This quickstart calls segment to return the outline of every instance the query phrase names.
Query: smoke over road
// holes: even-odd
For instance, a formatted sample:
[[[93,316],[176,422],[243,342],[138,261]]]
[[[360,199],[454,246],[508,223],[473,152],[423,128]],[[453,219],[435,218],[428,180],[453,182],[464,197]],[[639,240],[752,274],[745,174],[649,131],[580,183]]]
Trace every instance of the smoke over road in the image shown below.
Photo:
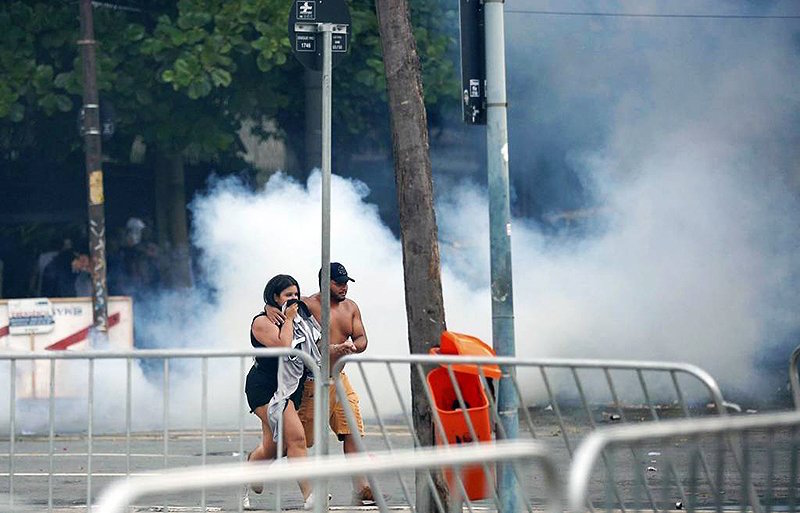
[[[796,19],[655,18],[546,15],[534,11],[781,15],[792,14],[793,2],[632,1],[606,2],[509,0],[506,5],[509,88],[510,165],[516,203],[528,201],[530,216],[515,218],[512,230],[516,346],[518,356],[603,357],[684,361],[701,365],[720,381],[724,390],[746,391],[759,402],[768,402],[776,395],[774,371],[762,368],[766,353],[788,357],[800,328],[797,310],[800,305],[800,129],[800,22]],[[193,242],[202,252],[201,265],[210,290],[165,296],[138,310],[153,314],[143,335],[149,345],[246,348],[248,323],[261,307],[261,292],[268,278],[280,272],[295,275],[304,294],[316,291],[320,254],[319,173],[314,173],[304,185],[277,174],[260,191],[249,190],[235,180],[218,180],[192,202]],[[348,293],[361,307],[373,355],[408,353],[400,242],[378,215],[378,202],[362,182],[334,176],[331,259],[343,262],[355,280]],[[466,170],[464,179],[434,169],[447,326],[490,341],[488,210],[483,181]],[[237,418],[238,396],[217,401],[211,416],[219,422]],[[212,379],[228,385],[238,378],[238,367],[212,373]]]

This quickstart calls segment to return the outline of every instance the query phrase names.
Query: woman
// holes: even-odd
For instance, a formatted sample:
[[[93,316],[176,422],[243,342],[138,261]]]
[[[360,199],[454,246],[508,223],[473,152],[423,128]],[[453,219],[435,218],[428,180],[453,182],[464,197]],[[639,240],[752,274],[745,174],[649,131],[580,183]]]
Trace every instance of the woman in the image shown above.
[[[305,366],[298,357],[283,356],[279,357],[257,357],[247,376],[245,391],[251,411],[260,418],[262,426],[262,443],[248,455],[247,461],[270,460],[277,456],[278,425],[282,423],[285,454],[291,458],[307,456],[305,436],[303,426],[298,416],[305,377]],[[282,309],[287,320],[278,325],[270,322],[263,310],[251,322],[250,339],[252,347],[293,347],[310,353],[318,365],[321,358],[316,344],[321,334],[318,323],[309,315],[303,303],[299,302],[300,292],[298,282],[290,275],[275,275],[267,284],[264,290],[264,305]],[[311,484],[307,481],[300,481],[299,485],[304,501],[304,509],[312,509],[313,500]],[[250,508],[247,486],[243,498],[243,507]],[[261,493],[262,485],[250,484],[254,492]]]

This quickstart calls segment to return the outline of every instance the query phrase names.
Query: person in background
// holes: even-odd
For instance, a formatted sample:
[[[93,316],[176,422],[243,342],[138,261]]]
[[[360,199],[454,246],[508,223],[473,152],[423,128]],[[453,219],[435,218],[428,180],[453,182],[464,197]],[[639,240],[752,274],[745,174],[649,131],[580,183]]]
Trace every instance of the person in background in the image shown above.
[[[75,297],[75,276],[72,269],[72,263],[76,256],[71,239],[65,238],[62,243],[62,248],[50,261],[43,269],[40,292],[43,297]]]
[[[36,265],[32,274],[29,286],[29,293],[34,297],[42,297],[42,286],[44,271],[46,267],[60,251],[63,247],[64,239],[60,239],[52,238],[47,245],[47,250],[40,253],[36,261]]]
[[[71,264],[72,270],[75,276],[74,283],[75,293],[76,297],[81,297],[92,296],[93,291],[90,264],[90,257],[86,254],[80,253],[75,256]]]
[[[127,222],[122,243],[116,251],[109,255],[109,289],[112,294],[140,297],[144,294],[156,290],[160,285],[161,279],[158,262],[158,249],[156,245],[143,239],[143,233],[147,226],[142,220],[136,217],[130,217]]]

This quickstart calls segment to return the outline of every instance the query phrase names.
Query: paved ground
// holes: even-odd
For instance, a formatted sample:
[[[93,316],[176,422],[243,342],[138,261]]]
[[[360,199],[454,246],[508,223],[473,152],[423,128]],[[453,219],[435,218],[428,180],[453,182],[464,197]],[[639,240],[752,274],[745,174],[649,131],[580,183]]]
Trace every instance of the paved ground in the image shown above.
[[[91,465],[93,503],[108,483],[131,473],[145,473],[165,468],[198,465],[202,463],[202,440],[197,433],[171,432],[167,460],[163,456],[164,444],[160,433],[138,434],[130,440],[130,457],[126,456],[127,440],[119,436],[100,436],[93,439],[91,464],[87,456],[88,443],[84,436],[59,436],[54,439],[51,477],[50,441],[45,437],[26,436],[16,441],[13,485],[16,502],[23,500],[32,507],[29,511],[44,511],[51,500],[55,511],[72,513],[85,507],[89,483],[85,474]],[[700,506],[711,507],[718,501],[728,508],[739,505],[742,495],[742,478],[729,457],[720,461],[715,456],[716,441],[712,440],[702,442],[712,480],[705,479],[702,467],[698,467],[698,488],[686,484],[692,440],[679,440],[673,443],[642,447],[635,453],[629,450],[615,454],[607,469],[597,468],[591,485],[592,497],[596,504],[604,504],[607,492],[620,497],[627,505],[634,501],[649,504],[648,491],[660,508],[673,509],[688,493]],[[778,432],[771,438],[762,433],[748,437],[749,456],[746,473],[764,498],[771,493],[776,504],[786,504],[791,482],[791,453],[797,459],[800,443],[787,432]],[[213,489],[205,492],[205,498],[198,492],[160,497],[146,497],[137,501],[136,511],[163,511],[164,504],[174,512],[196,511],[204,501],[210,511],[237,511],[240,489]],[[206,437],[206,464],[236,462],[240,459],[238,432],[214,432]],[[250,495],[254,510],[274,511],[279,493],[283,510],[299,510],[303,504],[296,486],[283,485],[281,489],[267,488],[262,495]],[[408,508],[404,488],[413,495],[413,477],[409,472],[399,476],[384,476],[378,481],[382,490],[390,495],[389,505],[398,511]],[[545,503],[546,492],[540,470],[534,466],[525,466],[519,470],[533,509],[541,509]],[[551,425],[538,430],[540,440],[548,446],[561,469],[568,468],[569,456],[559,426]],[[352,508],[351,503],[351,486],[348,481],[336,480],[330,483],[332,509],[340,511],[362,511],[370,508]],[[8,440],[0,440],[0,492],[9,492],[9,475]],[[394,449],[411,447],[411,437],[400,428],[388,435]],[[369,450],[385,449],[385,439],[372,428],[365,439]],[[244,446],[246,450],[256,446],[259,434],[253,431],[245,433]],[[567,426],[572,444],[576,443],[585,431]],[[683,493],[675,484],[671,468],[682,476]],[[488,500],[475,504],[480,508],[495,510],[494,501]],[[6,510],[7,496],[0,498],[0,510]],[[329,443],[333,450],[341,450],[332,436]],[[770,473],[774,474],[770,493],[768,487]],[[796,473],[794,487],[798,486]],[[769,453],[773,449],[771,464]],[[714,489],[721,482],[723,487]]]

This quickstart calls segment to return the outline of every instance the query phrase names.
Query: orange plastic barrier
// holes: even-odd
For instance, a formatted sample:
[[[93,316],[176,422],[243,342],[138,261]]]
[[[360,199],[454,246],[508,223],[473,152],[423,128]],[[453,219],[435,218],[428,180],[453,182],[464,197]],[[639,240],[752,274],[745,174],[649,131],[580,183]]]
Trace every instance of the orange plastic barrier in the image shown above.
[[[448,444],[472,443],[473,439],[466,420],[468,414],[478,440],[483,442],[492,440],[492,428],[488,409],[489,404],[478,374],[478,366],[474,364],[452,364],[454,376],[467,408],[465,413],[461,408],[446,366],[434,369],[427,374],[427,382],[435,403],[435,407],[443,426]],[[441,350],[431,350],[431,354],[457,354],[477,356],[495,356],[494,350],[475,337],[446,331],[441,335]],[[491,496],[491,484],[495,478],[486,475],[483,465],[465,466],[461,471],[461,479],[465,486],[467,497],[471,500],[482,499]],[[500,378],[500,368],[496,365],[481,365],[484,375],[488,378]],[[452,470],[444,469],[445,478],[452,491],[457,485]],[[436,445],[445,445],[437,428],[435,434]],[[493,465],[489,465],[493,477],[494,473]]]

